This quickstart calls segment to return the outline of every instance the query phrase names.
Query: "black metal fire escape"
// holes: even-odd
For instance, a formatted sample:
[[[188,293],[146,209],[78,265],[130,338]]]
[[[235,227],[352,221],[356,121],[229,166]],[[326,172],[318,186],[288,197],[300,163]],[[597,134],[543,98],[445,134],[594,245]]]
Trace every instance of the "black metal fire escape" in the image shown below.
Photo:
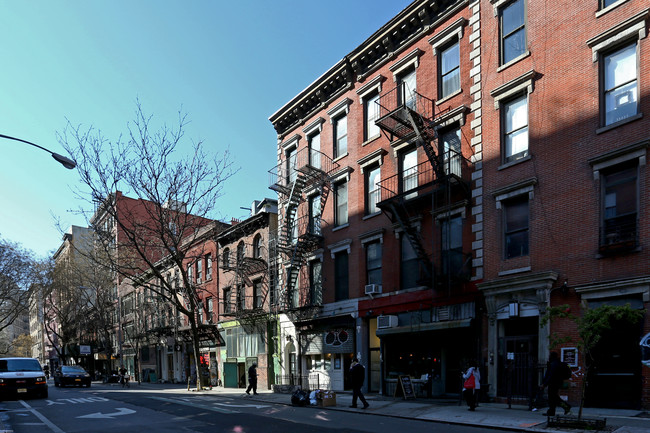
[[[321,231],[321,216],[332,186],[331,174],[339,167],[326,154],[306,148],[297,152],[293,161],[285,162],[270,170],[271,178],[271,188],[277,192],[284,203],[284,217],[278,231],[277,249],[285,257],[284,264],[284,283],[278,287],[279,291],[276,304],[276,308],[280,311],[297,310],[301,306],[293,300],[298,293],[297,283],[301,268],[305,264],[309,254],[322,246],[323,239]],[[319,204],[317,215],[310,206],[299,206],[307,199],[306,192],[317,192]]]
[[[376,123],[382,130],[394,138],[414,142],[415,146],[423,149],[427,157],[427,163],[419,164],[414,170],[415,184],[410,188],[405,185],[403,172],[384,179],[380,182],[381,198],[378,206],[390,216],[401,228],[419,260],[427,282],[431,285],[433,274],[432,260],[425,250],[421,234],[414,222],[413,196],[419,191],[427,189],[443,191],[447,198],[450,194],[450,183],[456,183],[462,186],[465,194],[469,194],[469,182],[462,179],[461,172],[461,164],[467,165],[468,161],[459,152],[450,150],[444,152],[438,151],[437,134],[434,126],[435,104],[433,100],[425,97],[414,91],[408,92],[403,82],[393,89],[382,95],[377,102],[380,108],[380,116]],[[458,169],[451,168],[451,160],[458,164]],[[469,172],[463,165],[462,171]]]

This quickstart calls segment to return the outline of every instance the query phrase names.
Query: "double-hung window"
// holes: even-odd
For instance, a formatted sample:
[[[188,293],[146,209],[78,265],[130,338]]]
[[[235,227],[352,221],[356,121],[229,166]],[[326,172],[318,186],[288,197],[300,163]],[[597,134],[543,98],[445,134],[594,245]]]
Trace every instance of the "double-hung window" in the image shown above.
[[[310,269],[310,297],[311,305],[322,305],[322,263],[319,259],[310,261],[309,265]]]
[[[380,114],[379,97],[379,93],[375,93],[364,98],[364,118],[365,122],[364,135],[364,141],[367,141],[380,135],[380,128],[375,123],[377,119],[379,119]]]
[[[416,110],[417,101],[416,96],[417,96],[416,71],[414,67],[398,77],[398,82],[400,86],[400,90],[399,94],[401,103],[409,109]]]
[[[349,269],[348,252],[344,250],[334,254],[335,282],[335,301],[347,300],[349,297]]]
[[[379,184],[381,180],[380,175],[380,168],[379,164],[365,170],[366,198],[366,214],[371,215],[380,211],[377,204],[380,200],[380,188]]]
[[[348,222],[348,184],[346,179],[335,184],[334,190],[335,206],[335,225],[338,226],[346,225]]]
[[[223,289],[223,309],[224,313],[231,313],[232,311],[232,289],[230,287]]]
[[[260,280],[255,280],[253,283],[253,309],[258,309],[262,308],[262,281]]]
[[[309,197],[309,233],[316,235],[321,235],[321,196],[319,195],[314,195]]]
[[[460,128],[454,127],[455,128],[446,129],[440,132],[441,151],[445,175],[452,175],[461,176],[461,139]]]
[[[212,258],[211,253],[209,253],[205,255],[206,281],[208,281],[212,279]]]
[[[334,158],[337,158],[346,154],[347,152],[347,133],[348,135],[347,115],[344,114],[339,116],[333,120],[334,130]]]
[[[378,240],[376,241],[370,242],[365,245],[366,253],[366,280],[367,284],[373,284],[382,285],[382,243]]]
[[[418,185],[417,149],[415,148],[411,150],[404,152],[400,155],[400,164],[401,184],[402,192],[407,192],[415,189]],[[409,199],[417,196],[417,192],[406,194],[405,198]]]
[[[601,103],[605,126],[624,120],[638,114],[638,91],[637,44],[635,40],[635,42],[602,54],[602,88]]]
[[[504,226],[504,243],[505,259],[510,259],[529,255],[529,199],[527,195],[522,195],[503,202]]]
[[[462,241],[462,219],[460,215],[456,215],[444,219],[442,222],[441,232],[442,238],[441,242],[442,248],[442,264],[443,274],[453,276],[458,275],[462,268],[463,264]]]
[[[501,65],[507,64],[523,55],[527,52],[526,45],[526,0],[514,0],[499,8],[500,30],[500,45]]]
[[[510,100],[506,101],[502,104],[502,120],[504,151],[504,162],[511,162],[522,158],[528,156],[528,96],[525,94]]]
[[[418,286],[417,282],[420,277],[420,272],[419,259],[408,237],[405,233],[402,233],[400,237],[401,247],[401,261],[400,265],[401,288],[404,289],[412,288]]]
[[[456,41],[445,48],[441,49],[438,56],[439,95],[439,99],[443,99],[459,91],[460,89],[460,53],[459,42]]]
[[[602,173],[601,178],[603,195],[602,202],[602,210],[601,248],[606,248],[612,246],[623,246],[636,247],[637,235],[637,214],[638,210],[637,161],[635,160],[625,164],[612,167]]]

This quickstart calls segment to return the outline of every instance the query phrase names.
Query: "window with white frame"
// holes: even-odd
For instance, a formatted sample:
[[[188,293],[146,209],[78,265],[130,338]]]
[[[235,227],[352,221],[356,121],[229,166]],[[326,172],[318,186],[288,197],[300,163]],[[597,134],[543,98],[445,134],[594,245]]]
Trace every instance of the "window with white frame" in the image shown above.
[[[503,147],[504,162],[511,162],[528,156],[528,145],[529,141],[528,128],[528,95],[524,94],[502,103],[502,121]]]
[[[439,51],[438,59],[439,93],[439,98],[442,99],[447,97],[459,91],[460,89],[460,46],[459,41],[455,41]]]
[[[365,211],[368,216],[379,212],[380,210],[377,205],[380,200],[380,191],[381,171],[379,165],[374,165],[364,170],[365,178],[366,202]]]
[[[348,141],[348,123],[346,114],[342,114],[333,120],[334,128],[334,158],[337,158],[346,154],[347,154],[348,149],[347,145]]]
[[[380,240],[374,240],[376,241],[369,242],[365,244],[366,262],[366,284],[373,284],[382,285],[382,244]]]
[[[521,195],[502,202],[504,229],[504,259],[510,259],[529,255],[529,200],[527,195]]]
[[[462,159],[461,148],[461,137],[460,128],[457,126],[453,126],[441,130],[439,133],[444,171],[447,174],[452,174],[461,177],[461,163]]]
[[[611,51],[602,53],[602,88],[601,103],[605,126],[622,121],[638,113],[638,87],[637,44],[635,40],[634,42],[615,49]]]
[[[211,280],[212,278],[212,258],[211,253],[207,253],[205,256],[206,280],[207,281]]]
[[[310,276],[310,297],[311,305],[322,305],[322,263],[320,259],[316,259],[309,262]]]
[[[364,98],[364,117],[365,121],[364,138],[364,142],[380,135],[380,128],[376,124],[376,120],[378,120],[380,115],[379,97],[379,93],[376,93]]]
[[[403,152],[399,155],[401,183],[402,192],[406,192],[411,191],[418,187],[418,175],[417,152],[417,148],[413,148]],[[404,196],[407,199],[413,198],[417,196],[417,191]]]
[[[308,198],[309,206],[309,233],[316,235],[322,235],[321,226],[321,195],[313,195]]]
[[[500,47],[501,65],[505,65],[527,53],[526,18],[526,0],[515,0],[508,2],[504,2],[498,9],[500,29]]]
[[[334,191],[335,219],[335,225],[340,226],[348,224],[348,184],[347,179],[337,182],[334,186]]]

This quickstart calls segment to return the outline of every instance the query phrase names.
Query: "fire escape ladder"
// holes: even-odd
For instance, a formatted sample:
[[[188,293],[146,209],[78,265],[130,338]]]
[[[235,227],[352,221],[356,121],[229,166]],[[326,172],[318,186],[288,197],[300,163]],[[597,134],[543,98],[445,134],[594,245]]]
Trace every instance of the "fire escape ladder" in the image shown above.
[[[407,112],[407,117],[412,125],[416,136],[415,145],[422,147],[428,159],[431,164],[438,179],[444,179],[445,175],[442,164],[433,144],[437,136],[434,129],[426,125],[422,116],[407,107],[403,107]]]
[[[426,275],[428,281],[431,281],[432,275],[432,263],[424,248],[422,238],[418,229],[411,223],[404,204],[393,201],[389,204],[390,210],[399,225],[402,229],[419,260]]]

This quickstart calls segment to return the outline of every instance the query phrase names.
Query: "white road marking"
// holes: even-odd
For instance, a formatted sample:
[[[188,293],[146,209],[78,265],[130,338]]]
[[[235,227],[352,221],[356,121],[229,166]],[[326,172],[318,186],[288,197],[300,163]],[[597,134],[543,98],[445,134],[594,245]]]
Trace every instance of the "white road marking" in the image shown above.
[[[112,419],[113,417],[131,414],[136,413],[136,411],[126,408],[116,408],[118,412],[108,413],[106,414],[99,412],[81,416],[77,416],[76,418],[108,418]]]
[[[55,433],[65,433],[64,431],[59,428],[54,424],[24,401],[20,400],[20,403],[26,408],[35,416],[45,424],[48,428]]]
[[[162,397],[157,397],[151,396],[147,398],[156,400],[161,401],[193,407],[222,413],[226,413],[230,414],[235,413],[239,413],[238,411],[225,409],[196,403],[197,402],[190,402],[184,401],[180,399],[170,399]]]

